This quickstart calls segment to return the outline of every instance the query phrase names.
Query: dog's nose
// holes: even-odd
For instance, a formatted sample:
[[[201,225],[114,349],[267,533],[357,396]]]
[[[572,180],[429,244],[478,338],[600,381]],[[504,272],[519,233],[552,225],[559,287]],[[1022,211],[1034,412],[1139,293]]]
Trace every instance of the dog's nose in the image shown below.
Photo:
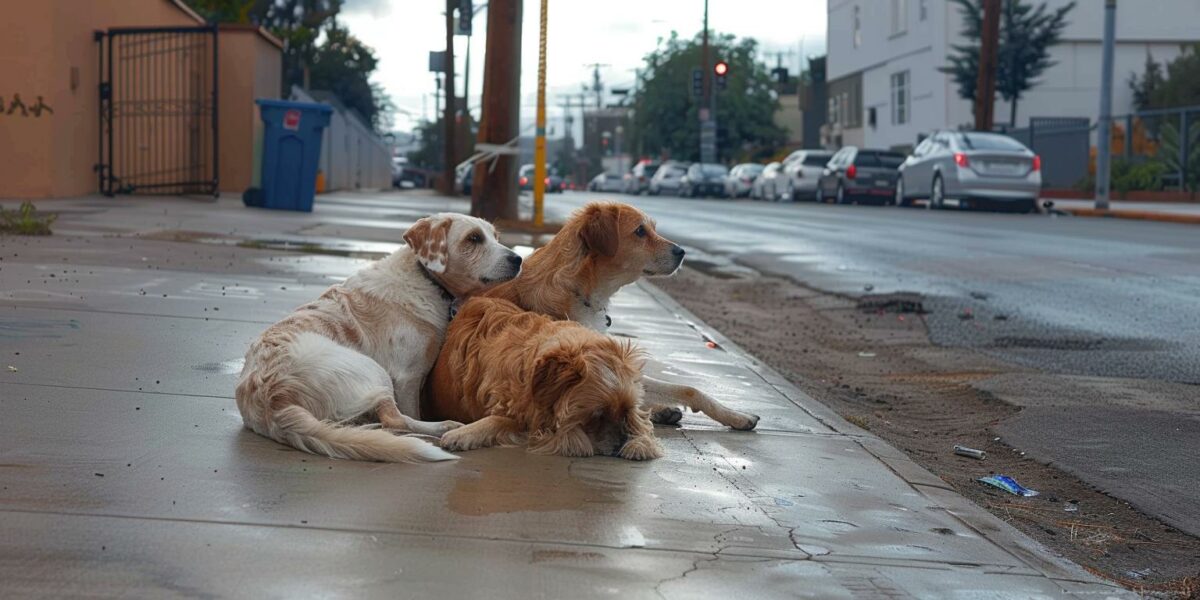
[[[514,267],[519,267],[522,263],[522,259],[520,255],[514,254],[510,254],[508,257],[508,262]]]
[[[676,244],[672,249],[672,253],[674,256],[682,258],[685,254],[685,250],[680,246]]]

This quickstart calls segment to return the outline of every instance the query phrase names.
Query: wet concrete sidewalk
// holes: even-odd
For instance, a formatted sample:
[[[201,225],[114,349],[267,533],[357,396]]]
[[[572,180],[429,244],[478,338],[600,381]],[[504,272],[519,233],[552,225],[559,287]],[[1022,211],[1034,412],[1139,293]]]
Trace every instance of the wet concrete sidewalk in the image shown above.
[[[1047,552],[877,439],[838,418],[647,284],[619,293],[612,310],[614,334],[630,336],[675,368],[665,376],[702,387],[733,407],[763,416],[757,432],[730,432],[701,416],[686,415],[681,427],[658,427],[667,457],[651,462],[530,456],[520,449],[473,450],[454,463],[416,466],[335,461],[294,451],[244,430],[231,395],[245,347],[261,329],[362,265],[365,259],[237,246],[244,239],[337,244],[353,252],[390,250],[413,218],[459,204],[420,195],[326,197],[312,216],[251,211],[227,200],[215,205],[176,200],[95,199],[62,203],[56,237],[0,239],[0,565],[3,596],[395,597],[817,597],[1106,597],[1126,594]]]

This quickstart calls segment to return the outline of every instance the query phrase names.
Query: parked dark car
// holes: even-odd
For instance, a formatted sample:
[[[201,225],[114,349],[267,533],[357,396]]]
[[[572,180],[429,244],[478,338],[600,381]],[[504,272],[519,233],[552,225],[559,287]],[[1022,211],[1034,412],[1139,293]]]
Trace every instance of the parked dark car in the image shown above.
[[[834,201],[840,204],[863,202],[885,204],[891,201],[895,193],[895,186],[898,175],[897,168],[905,161],[905,156],[899,153],[881,149],[865,149],[852,146],[847,146],[836,152],[826,165],[818,182],[815,193],[817,202]]]
[[[728,176],[728,170],[724,165],[712,163],[697,163],[690,166],[680,181],[680,195],[684,197],[695,197],[706,196],[725,197],[725,183]]]
[[[520,191],[532,191],[534,186],[535,165],[531,164],[527,164],[520,167],[518,175],[518,186]],[[553,169],[549,167],[546,168],[547,175],[545,179],[545,193],[561,193],[564,189],[564,183],[561,177],[554,173]]]

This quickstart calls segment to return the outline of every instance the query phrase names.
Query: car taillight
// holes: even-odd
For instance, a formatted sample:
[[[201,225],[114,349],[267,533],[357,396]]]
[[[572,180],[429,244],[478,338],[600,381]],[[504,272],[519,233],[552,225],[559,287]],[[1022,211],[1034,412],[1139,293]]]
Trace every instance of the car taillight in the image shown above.
[[[548,186],[550,185],[550,178],[548,177],[544,179],[544,184]]]
[[[970,166],[969,160],[966,154],[962,153],[954,153],[954,160],[957,166],[965,168]]]
[[[1032,162],[1032,171],[1036,172],[1041,170],[1041,159],[1039,155],[1034,155]]]
[[[857,174],[857,170],[856,165],[851,165],[846,169],[846,174],[847,178],[851,179],[855,179]]]
[[[527,177],[522,176],[519,180],[519,184],[522,185],[527,185],[529,181]]]

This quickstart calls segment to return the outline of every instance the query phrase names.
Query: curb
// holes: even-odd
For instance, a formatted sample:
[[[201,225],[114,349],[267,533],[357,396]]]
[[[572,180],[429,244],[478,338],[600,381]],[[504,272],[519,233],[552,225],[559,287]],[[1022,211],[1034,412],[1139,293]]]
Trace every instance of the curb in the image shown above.
[[[638,287],[676,317],[703,326],[706,333],[728,352],[745,361],[748,367],[800,410],[805,411],[834,432],[854,441],[866,452],[882,463],[916,492],[958,519],[966,528],[1014,557],[1034,571],[1057,582],[1068,593],[1073,584],[1090,582],[1110,587],[1105,596],[1114,598],[1133,597],[1129,591],[1106,579],[1087,572],[1083,567],[1056,553],[959,493],[950,485],[874,434],[844,420],[832,409],[805,393],[776,370],[762,362],[721,333],[707,324],[650,281],[642,279],[630,285]]]
[[[1200,215],[1193,215],[1130,210],[1105,210],[1085,208],[1062,208],[1061,210],[1075,216],[1086,217],[1112,218],[1164,222],[1170,223],[1200,225]]]

